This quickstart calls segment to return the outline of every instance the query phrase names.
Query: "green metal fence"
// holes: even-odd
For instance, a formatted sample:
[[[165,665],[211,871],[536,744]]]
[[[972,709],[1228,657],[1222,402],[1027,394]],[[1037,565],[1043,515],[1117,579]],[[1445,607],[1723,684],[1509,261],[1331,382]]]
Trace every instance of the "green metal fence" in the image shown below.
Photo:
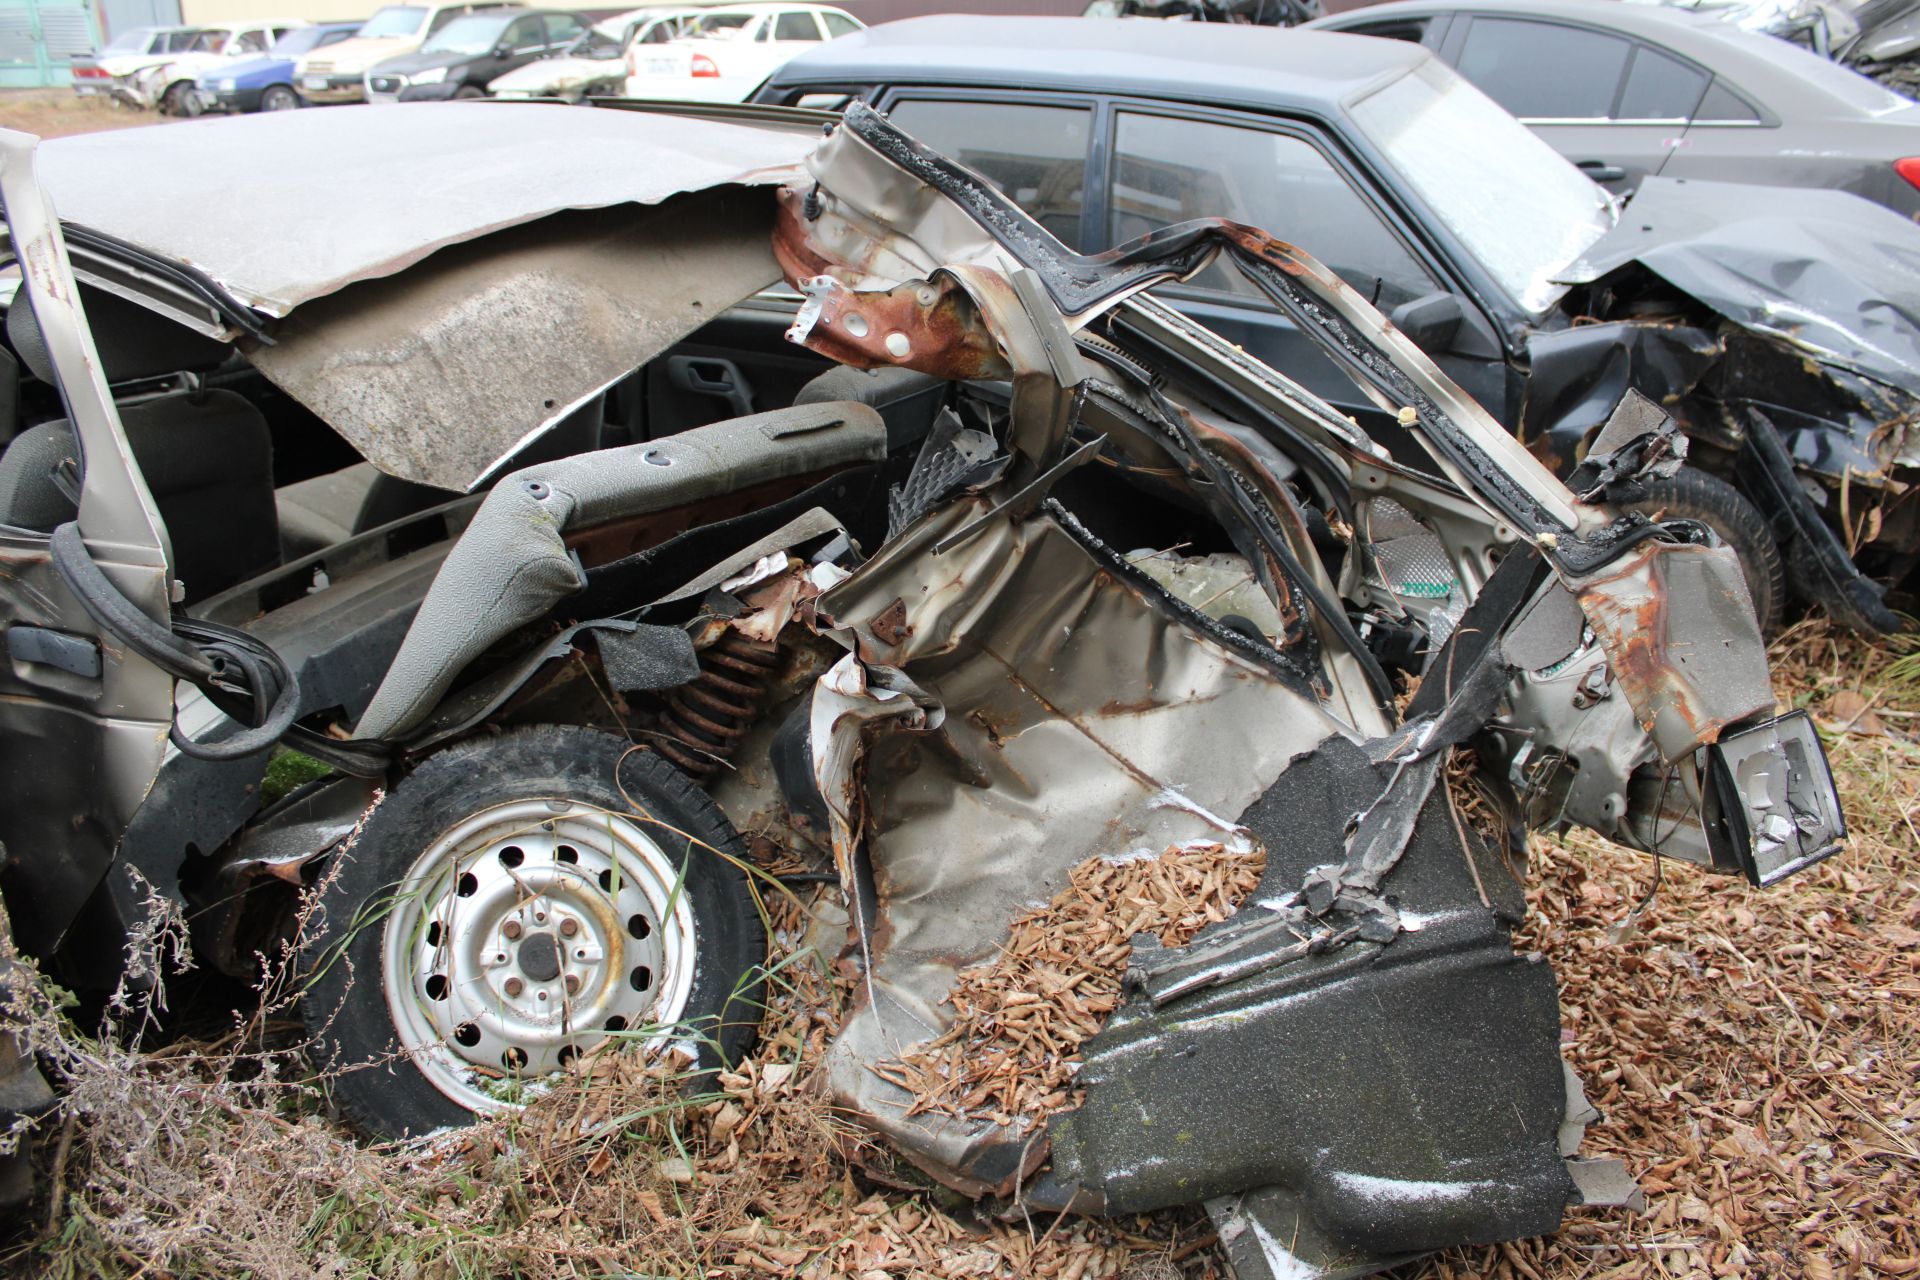
[[[0,0],[0,87],[43,87],[69,84],[72,59],[92,53],[95,47],[95,23],[91,0]]]

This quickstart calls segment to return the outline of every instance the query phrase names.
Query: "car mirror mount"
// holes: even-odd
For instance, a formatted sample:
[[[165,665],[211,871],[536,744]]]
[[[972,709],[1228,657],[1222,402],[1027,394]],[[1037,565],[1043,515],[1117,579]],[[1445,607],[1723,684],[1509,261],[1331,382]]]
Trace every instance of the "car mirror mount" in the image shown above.
[[[1465,309],[1457,296],[1449,292],[1438,291],[1398,304],[1388,315],[1389,321],[1417,346],[1428,352],[1444,351],[1457,335],[1466,317]]]

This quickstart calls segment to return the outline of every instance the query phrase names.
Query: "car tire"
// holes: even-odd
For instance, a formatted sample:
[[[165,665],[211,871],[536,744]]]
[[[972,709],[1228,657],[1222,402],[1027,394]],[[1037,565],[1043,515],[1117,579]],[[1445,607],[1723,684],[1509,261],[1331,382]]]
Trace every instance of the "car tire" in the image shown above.
[[[201,114],[201,106],[190,82],[180,81],[169,87],[162,96],[160,103],[160,110],[162,114],[183,118],[192,118]]]
[[[1711,528],[1739,557],[1762,633],[1768,635],[1777,631],[1783,619],[1787,592],[1783,553],[1760,511],[1731,485],[1711,474],[1685,466],[1672,476],[1644,482],[1644,499],[1624,505],[1624,509],[1656,517],[1693,519]]]
[[[648,1045],[692,1047],[703,1074],[738,1058],[756,1035],[766,933],[744,873],[742,839],[707,795],[662,758],[608,734],[576,727],[542,726],[471,741],[431,757],[392,789],[327,875],[303,951],[308,976],[301,1006],[315,1057],[341,1113],[361,1130],[378,1137],[420,1135],[515,1107],[534,1083],[616,1033],[644,1031]]]
[[[302,108],[303,103],[299,96],[289,85],[273,85],[264,90],[261,97],[259,109],[264,112],[290,110]]]
[[[463,85],[455,91],[453,97],[457,100],[465,100],[478,99],[486,96],[483,90],[473,85]]]

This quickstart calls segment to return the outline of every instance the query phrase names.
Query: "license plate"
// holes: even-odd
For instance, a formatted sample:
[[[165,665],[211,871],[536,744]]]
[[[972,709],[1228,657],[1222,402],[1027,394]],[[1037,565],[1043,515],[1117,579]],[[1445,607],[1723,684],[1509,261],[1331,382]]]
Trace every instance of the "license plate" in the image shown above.
[[[1845,822],[1825,751],[1806,712],[1794,712],[1746,729],[1725,734],[1709,749],[1709,775],[1705,816],[1710,845],[1717,843],[1716,864],[1729,855],[1754,885],[1772,885],[1839,852],[1846,835]]]
[[[320,76],[303,77],[302,84],[305,89],[312,90],[326,90],[329,86],[328,78]]]

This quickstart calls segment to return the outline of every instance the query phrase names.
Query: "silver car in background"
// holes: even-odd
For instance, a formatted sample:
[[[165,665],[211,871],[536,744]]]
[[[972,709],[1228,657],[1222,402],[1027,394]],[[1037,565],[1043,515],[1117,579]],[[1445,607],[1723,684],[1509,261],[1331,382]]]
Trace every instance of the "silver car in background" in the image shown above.
[[[1411,41],[1427,47],[1594,178],[1618,192],[1632,191],[1646,175],[1852,191],[1911,217],[1920,209],[1920,106],[1852,71],[1779,39],[1743,30],[1720,14],[1606,0],[1476,0],[1463,4],[1407,0],[1348,12],[1309,24],[1313,28]]]

